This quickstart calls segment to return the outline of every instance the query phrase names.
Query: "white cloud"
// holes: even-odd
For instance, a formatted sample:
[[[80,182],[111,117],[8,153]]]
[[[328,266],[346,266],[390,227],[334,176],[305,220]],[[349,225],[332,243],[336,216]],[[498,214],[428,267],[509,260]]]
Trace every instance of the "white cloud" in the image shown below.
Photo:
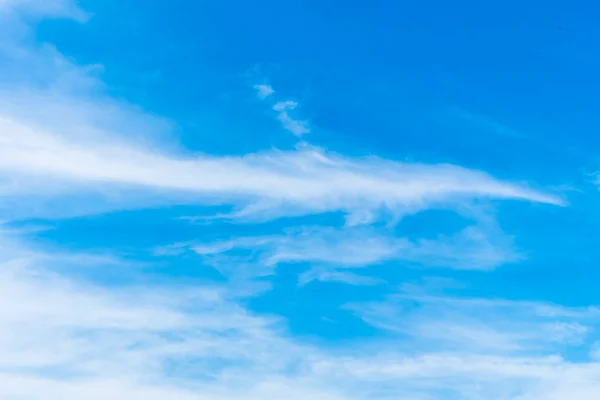
[[[356,312],[364,321],[378,328],[399,334],[404,338],[410,338],[405,345],[431,350],[458,349],[471,353],[482,352],[496,354],[519,354],[523,356],[538,356],[562,347],[571,348],[585,346],[590,334],[600,326],[600,313],[594,308],[568,309],[544,303],[478,299],[430,294],[418,288],[407,287],[405,290],[390,296],[385,301],[362,304],[351,304],[346,307]]]
[[[5,115],[0,117],[0,191],[5,197],[36,192],[40,197],[73,192],[104,193],[119,190],[121,197],[127,193],[122,188],[158,191],[178,202],[210,203],[215,202],[244,205],[238,216],[269,218],[277,216],[342,210],[350,214],[384,207],[399,213],[417,211],[439,203],[451,203],[473,198],[491,198],[520,199],[561,205],[561,200],[557,197],[532,190],[525,186],[499,181],[483,173],[449,165],[406,164],[373,158],[354,159],[313,149],[290,152],[271,151],[239,157],[173,154],[121,138],[110,132],[104,135],[92,125],[82,126],[76,131],[55,130],[50,126],[15,120]],[[70,118],[68,109],[60,117]],[[80,120],[82,115],[74,115],[73,120]]]
[[[86,21],[88,15],[78,7],[76,2],[72,0],[0,0],[0,19],[4,13],[10,12],[10,14],[4,14],[4,16],[14,17],[27,16],[32,16],[38,18],[46,17],[63,18],[70,18],[82,21]]]
[[[381,284],[386,282],[381,279],[369,276],[360,275],[346,271],[342,271],[332,268],[315,267],[299,275],[298,284],[301,286],[305,285],[313,281],[330,282],[338,282],[358,286],[372,286]]]
[[[388,268],[396,268],[395,262],[410,265],[471,270],[489,270],[517,260],[521,257],[513,248],[511,238],[494,226],[480,224],[466,227],[455,234],[426,240],[397,237],[390,229],[361,226],[336,229],[327,227],[305,227],[286,230],[285,234],[253,237],[242,237],[216,242],[178,244],[161,250],[161,254],[180,254],[188,248],[205,258],[205,262],[212,265],[227,276],[236,277],[242,270],[246,277],[268,275],[275,272],[274,266],[287,263],[306,263],[316,267],[299,277],[301,285],[313,280],[346,282],[353,285],[381,283],[377,279],[364,277],[342,270],[352,268],[359,268],[385,263]],[[253,255],[246,257],[229,254],[240,249],[249,250]],[[245,267],[239,268],[241,262]]]
[[[310,133],[310,129],[307,121],[293,119],[287,111],[281,111],[278,115],[278,119],[280,120],[284,128],[299,137],[305,134]]]
[[[310,129],[307,121],[294,119],[289,113],[292,110],[297,109],[298,103],[289,99],[288,101],[277,102],[272,109],[278,112],[277,118],[282,124],[284,128],[299,137],[305,134],[310,133]]]
[[[482,399],[499,400],[555,400],[562,399],[591,400],[596,398],[599,390],[600,364],[581,364],[565,362],[558,357],[523,358],[515,357],[478,356],[463,356],[455,354],[434,354],[417,357],[399,357],[395,355],[377,356],[359,361],[349,360],[336,363],[325,363],[318,366],[322,373],[329,372],[332,379],[348,376],[362,382],[366,381],[379,383],[396,382],[389,389],[387,398],[392,399],[394,395],[418,399],[455,399],[478,400]]]
[[[274,90],[270,85],[264,84],[257,84],[252,87],[257,91],[257,93],[258,97],[262,100],[263,100],[272,95],[276,92]]]
[[[298,106],[298,102],[291,100],[284,101],[278,101],[271,107],[277,114],[277,118],[281,123],[284,129],[299,137],[305,134],[310,133],[310,129],[308,121],[295,119],[290,115],[290,111],[295,110]],[[272,96],[275,92],[273,88],[269,85],[263,84],[257,84],[253,86],[255,90],[257,90],[258,96],[262,101]]]
[[[524,256],[514,249],[512,237],[503,232],[493,224],[486,223],[469,226],[452,236],[440,236],[434,240],[420,240],[413,247],[407,257],[416,262],[426,265],[468,270],[491,270],[504,264],[521,260]]]
[[[297,108],[298,104],[296,101],[289,100],[287,101],[278,102],[273,106],[273,110],[280,112],[284,111],[293,110]]]

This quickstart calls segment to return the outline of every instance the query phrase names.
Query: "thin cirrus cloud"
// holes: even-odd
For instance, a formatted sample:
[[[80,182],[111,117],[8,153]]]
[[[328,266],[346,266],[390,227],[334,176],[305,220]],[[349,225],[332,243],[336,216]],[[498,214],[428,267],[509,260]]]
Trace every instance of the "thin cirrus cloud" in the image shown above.
[[[291,100],[287,100],[285,101],[277,101],[272,106],[272,110],[276,112],[276,118],[282,124],[283,128],[298,137],[300,137],[311,132],[308,121],[294,118],[291,114],[298,106],[298,102]],[[270,85],[264,84],[257,84],[252,87],[257,91],[258,98],[262,100],[272,97],[275,91]]]
[[[377,382],[395,382],[388,387],[389,399],[396,395],[405,398],[425,399],[438,398],[476,400],[480,399],[555,400],[568,398],[580,400],[594,400],[599,390],[600,365],[596,363],[587,363],[581,364],[564,361],[559,357],[512,357],[481,355],[463,356],[455,354],[433,354],[411,357],[404,357],[393,354],[387,354],[359,360],[341,360],[337,362],[326,362],[316,366],[321,374],[330,376],[332,380],[351,376],[359,382],[366,380]]]
[[[252,87],[257,91],[257,93],[258,97],[262,100],[263,100],[272,95],[276,92],[274,90],[270,85],[266,84],[257,84]]]
[[[278,102],[273,106],[273,110],[278,112],[277,118],[282,124],[284,128],[294,134],[294,135],[299,137],[305,134],[310,133],[310,129],[307,121],[294,119],[290,114],[290,112],[296,109],[299,103],[289,100],[287,101]]]
[[[252,251],[253,257],[244,259],[244,274],[254,271],[255,277],[273,274],[277,265],[300,263],[314,266],[299,278],[299,283],[304,284],[314,280],[343,282],[356,285],[371,285],[381,282],[377,279],[368,279],[347,270],[385,263],[389,269],[391,262],[420,266],[449,268],[467,270],[489,270],[522,258],[512,243],[512,239],[496,227],[480,224],[467,227],[450,236],[440,236],[435,239],[413,239],[395,236],[386,230],[369,227],[347,227],[340,229],[321,227],[306,227],[290,229],[283,235],[241,237],[225,241],[210,243],[181,244],[161,249],[160,254],[179,254],[186,249],[190,249],[204,258],[205,262],[216,267],[227,276],[235,277],[239,272],[235,261],[243,262],[238,256],[229,255],[239,250]]]
[[[560,348],[589,348],[595,331],[600,325],[600,314],[596,308],[568,308],[546,303],[448,296],[443,293],[431,293],[426,289],[408,286],[402,290],[387,297],[384,301],[358,304],[348,304],[345,308],[354,312],[366,322],[380,329],[400,335],[405,339],[405,346],[423,347],[430,350],[452,348],[471,353],[512,354],[523,356],[541,356],[553,352]]]
[[[139,145],[115,136],[84,137],[53,130],[51,126],[41,127],[2,116],[0,120],[0,175],[4,177],[0,192],[15,194],[36,190],[39,194],[77,190],[105,191],[125,185],[134,188],[169,192],[169,196],[182,199],[195,195],[194,202],[213,201],[217,197],[225,204],[241,204],[240,216],[261,216],[267,218],[283,215],[333,211],[343,211],[350,214],[386,207],[399,212],[420,210],[437,203],[450,203],[471,198],[517,199],[558,205],[563,203],[559,197],[533,190],[525,186],[501,181],[481,172],[450,165],[407,164],[374,158],[350,158],[311,148],[294,151],[270,151],[242,156],[178,155]],[[23,176],[18,182],[9,177]]]
[[[0,21],[3,17],[2,13],[11,13],[10,17],[14,17],[15,12],[21,15],[27,15],[39,18],[44,17],[53,17],[68,18],[83,22],[88,19],[88,14],[78,7],[75,1],[57,0],[0,0]]]

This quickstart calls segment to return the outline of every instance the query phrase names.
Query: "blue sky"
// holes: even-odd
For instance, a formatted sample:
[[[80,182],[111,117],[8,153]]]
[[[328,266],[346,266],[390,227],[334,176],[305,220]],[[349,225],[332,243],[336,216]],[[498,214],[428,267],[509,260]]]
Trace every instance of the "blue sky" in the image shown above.
[[[409,400],[593,400],[600,391],[600,301],[597,288],[600,253],[595,236],[600,219],[597,95],[599,87],[598,8],[589,2],[569,5],[562,2],[478,2],[306,1],[296,2],[79,0],[0,0],[0,290],[4,306],[0,312],[0,396],[4,399],[73,399],[141,398],[153,400],[311,399],[320,400],[404,399]]]

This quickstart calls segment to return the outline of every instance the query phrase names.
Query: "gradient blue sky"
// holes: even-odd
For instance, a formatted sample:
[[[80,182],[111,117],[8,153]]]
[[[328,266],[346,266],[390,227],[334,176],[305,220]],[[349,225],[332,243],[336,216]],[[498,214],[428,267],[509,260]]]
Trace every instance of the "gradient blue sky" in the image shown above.
[[[600,8],[589,2],[520,2],[268,1],[0,0],[0,299],[0,395],[1,399],[314,400],[596,400],[600,395],[600,316],[598,227],[600,223],[598,111]]]

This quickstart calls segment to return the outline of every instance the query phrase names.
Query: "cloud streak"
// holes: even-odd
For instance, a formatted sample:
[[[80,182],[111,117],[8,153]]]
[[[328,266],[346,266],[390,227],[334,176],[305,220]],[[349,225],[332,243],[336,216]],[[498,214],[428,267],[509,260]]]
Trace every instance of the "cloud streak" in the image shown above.
[[[295,119],[291,117],[290,112],[296,109],[299,103],[289,100],[288,101],[278,102],[273,106],[273,110],[274,110],[278,113],[277,118],[282,124],[284,128],[294,134],[294,135],[299,137],[305,134],[310,133],[310,129],[307,121],[299,120]]]
[[[298,106],[297,102],[293,100],[287,100],[285,101],[277,101],[272,106],[272,110],[276,112],[276,118],[282,124],[283,128],[298,137],[300,137],[311,132],[308,121],[294,118],[291,114]],[[252,87],[257,91],[258,98],[262,100],[272,97],[275,91],[270,85],[264,84],[257,84]]]
[[[87,13],[80,9],[75,1],[67,0],[0,0],[0,19],[5,18],[13,19],[22,17],[20,16],[39,18],[49,17],[56,18],[68,18],[83,22],[88,18]]]
[[[514,249],[510,238],[496,227],[480,224],[469,226],[450,236],[440,236],[435,239],[410,239],[406,237],[398,237],[388,230],[371,227],[344,227],[338,229],[318,226],[289,229],[282,235],[243,237],[209,243],[181,244],[160,250],[162,254],[180,255],[185,249],[190,249],[204,258],[205,262],[216,267],[227,276],[236,277],[240,270],[236,265],[241,262],[247,267],[243,269],[244,274],[259,276],[274,274],[276,266],[283,264],[308,264],[314,267],[299,278],[301,285],[313,280],[335,281],[358,285],[362,284],[371,285],[380,283],[379,279],[363,277],[344,270],[384,264],[389,268],[399,268],[409,266],[420,266],[469,270],[489,270],[510,262],[518,261],[523,257]],[[252,256],[241,259],[233,254],[241,250],[251,251]]]
[[[353,159],[312,148],[289,152],[273,151],[242,156],[176,155],[130,143],[122,139],[106,137],[84,137],[53,131],[51,127],[37,127],[2,116],[0,121],[0,177],[3,181],[0,190],[4,195],[36,192],[40,195],[73,190],[99,192],[126,186],[132,188],[165,191],[182,202],[193,194],[195,202],[202,203],[202,198],[209,202],[218,198],[223,203],[245,205],[238,215],[261,214],[266,217],[283,215],[335,211],[344,211],[350,214],[366,210],[375,211],[383,207],[399,212],[421,210],[434,204],[449,203],[475,198],[517,199],[558,205],[563,203],[559,197],[530,189],[525,186],[500,181],[480,172],[449,165],[406,164],[374,158]]]
[[[266,84],[255,84],[253,87],[257,92],[259,99],[263,100],[272,95],[276,92],[274,90],[270,85]]]
[[[359,304],[350,304],[345,307],[355,312],[368,323],[381,329],[401,335],[406,346],[426,348],[430,351],[451,349],[471,353],[477,353],[528,356],[538,356],[562,349],[591,346],[590,336],[600,325],[600,311],[596,308],[567,308],[545,303],[447,296],[440,292],[433,294],[425,287],[407,285],[403,290],[389,296],[384,301]]]

